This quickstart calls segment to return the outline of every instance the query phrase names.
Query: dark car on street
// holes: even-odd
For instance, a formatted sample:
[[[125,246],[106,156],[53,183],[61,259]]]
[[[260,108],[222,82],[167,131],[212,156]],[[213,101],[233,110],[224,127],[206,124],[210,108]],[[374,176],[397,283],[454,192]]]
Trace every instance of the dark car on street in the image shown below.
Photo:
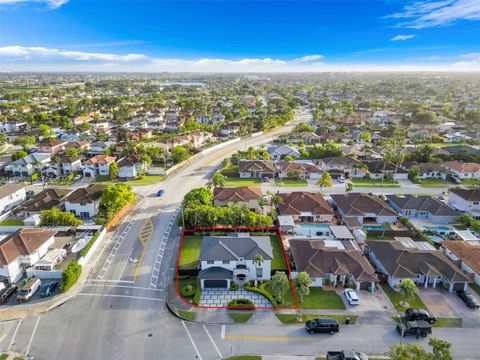
[[[56,282],[50,282],[45,284],[41,287],[40,294],[40,295],[42,298],[51,296],[58,285],[58,283]]]
[[[433,332],[431,326],[428,322],[421,320],[417,321],[405,321],[407,322],[397,324],[397,330],[402,337],[404,337],[407,335],[416,335],[418,339],[419,336],[425,337]]]
[[[16,285],[12,285],[6,287],[0,291],[0,304],[2,304],[6,303],[11,296],[15,293],[16,293],[18,288],[17,287]]]
[[[480,304],[476,298],[471,294],[467,292],[462,290],[458,290],[456,293],[469,308],[475,309],[475,310],[480,308]]]
[[[430,324],[431,324],[435,323],[436,319],[436,317],[429,313],[427,310],[421,309],[410,308],[405,311],[406,320],[409,321],[414,321],[421,320],[426,321]]]
[[[162,189],[160,189],[157,193],[157,197],[162,197],[164,195],[165,191]]]
[[[337,320],[329,318],[322,318],[310,320],[305,323],[305,330],[311,334],[318,333],[326,333],[333,334],[339,332],[339,324]]]

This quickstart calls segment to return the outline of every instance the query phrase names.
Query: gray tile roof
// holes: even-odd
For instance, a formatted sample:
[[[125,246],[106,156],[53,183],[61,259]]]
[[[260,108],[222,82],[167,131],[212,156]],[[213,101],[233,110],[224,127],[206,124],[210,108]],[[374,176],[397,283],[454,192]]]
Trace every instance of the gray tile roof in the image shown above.
[[[436,198],[428,196],[418,196],[418,197],[408,194],[403,196],[393,195],[388,195],[386,196],[388,200],[399,208],[403,210],[411,210],[424,211],[428,212],[433,215],[438,216],[459,216],[458,212],[449,206],[445,204]]]
[[[269,236],[251,236],[247,233],[237,233],[226,236],[208,236],[204,237],[200,255],[200,261],[224,261],[222,260],[234,261],[238,260],[242,258],[246,260],[252,260],[257,253],[263,256],[264,260],[273,260],[273,251]]]

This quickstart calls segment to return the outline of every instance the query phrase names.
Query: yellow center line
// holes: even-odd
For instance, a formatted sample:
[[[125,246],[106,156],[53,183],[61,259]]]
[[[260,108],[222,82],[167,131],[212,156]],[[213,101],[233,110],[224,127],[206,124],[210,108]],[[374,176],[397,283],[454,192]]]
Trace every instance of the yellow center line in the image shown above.
[[[299,338],[289,337],[279,337],[259,336],[225,336],[224,339],[231,340],[246,340],[267,341],[316,341],[316,339],[314,338],[298,337]]]

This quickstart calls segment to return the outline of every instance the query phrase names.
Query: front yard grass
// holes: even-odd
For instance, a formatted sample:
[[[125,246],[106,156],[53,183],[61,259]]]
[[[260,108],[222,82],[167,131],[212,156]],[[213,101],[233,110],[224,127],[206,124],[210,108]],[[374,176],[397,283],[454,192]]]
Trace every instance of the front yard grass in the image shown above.
[[[273,250],[273,255],[274,257],[271,266],[271,270],[274,271],[278,270],[279,271],[286,271],[287,269],[287,265],[285,260],[285,256],[281,242],[281,241],[278,235],[273,235],[275,236],[270,236],[270,239]]]
[[[261,183],[260,179],[254,178],[247,178],[231,177],[227,177],[225,182],[225,186],[228,187],[252,186],[259,186],[262,184]]]
[[[469,283],[470,288],[474,291],[479,295],[480,295],[480,287],[479,285],[475,283],[471,283],[470,285]]]
[[[141,186],[153,184],[162,181],[164,177],[164,175],[146,175],[135,179],[129,180],[127,183],[133,186]]]
[[[432,323],[432,327],[448,327],[461,328],[462,326],[462,318],[453,318],[439,317],[433,325]],[[393,320],[398,323],[398,317],[392,317]],[[406,321],[405,317],[402,317],[402,322]]]
[[[379,179],[361,178],[352,178],[351,181],[353,186],[356,187],[400,187],[400,184],[392,180],[388,179],[386,179],[382,182],[383,181]]]
[[[338,315],[332,314],[334,315],[328,314],[323,315],[315,314],[302,314],[302,322],[297,321],[297,314],[274,314],[281,322],[285,324],[304,323],[307,321],[318,318],[332,318],[337,320],[340,324],[344,324],[346,319],[349,318],[350,320],[350,324],[356,324],[358,317],[357,315]]]
[[[276,178],[275,179],[275,183],[277,186],[284,187],[303,187],[308,186],[308,182],[306,180],[300,179],[282,178],[284,179]]]
[[[480,180],[478,179],[463,179],[465,180],[461,180],[461,185],[469,187],[480,187]]]
[[[310,294],[304,297],[302,302],[298,293],[297,296],[299,303],[299,307],[302,309],[345,309],[345,306],[340,296],[334,291],[328,291],[321,288],[311,287],[310,290]]]
[[[22,226],[24,225],[23,220],[17,219],[6,219],[0,222],[0,226]]]
[[[441,179],[433,179],[427,178],[429,179],[417,179],[413,181],[415,183],[420,185],[420,187],[429,188],[436,188],[449,187],[448,183]]]
[[[183,242],[181,250],[179,265],[179,269],[193,269],[199,264],[199,260],[201,248],[203,241],[203,236],[185,236]]]
[[[230,313],[229,311],[228,315],[233,319],[235,323],[246,323],[253,315],[253,313]]]
[[[389,298],[392,303],[397,311],[403,312],[408,308],[400,306],[400,302],[404,300],[401,294],[392,289],[388,284],[382,283],[381,285],[384,291]],[[424,304],[418,295],[416,295],[407,301],[409,305],[409,308],[419,308],[428,310],[427,306]]]

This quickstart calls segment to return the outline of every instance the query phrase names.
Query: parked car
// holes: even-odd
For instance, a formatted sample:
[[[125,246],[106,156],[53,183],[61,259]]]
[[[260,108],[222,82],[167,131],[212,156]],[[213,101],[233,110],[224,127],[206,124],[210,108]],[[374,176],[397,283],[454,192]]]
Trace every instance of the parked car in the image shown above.
[[[455,184],[460,184],[461,182],[461,181],[458,177],[454,176],[453,175],[452,180]]]
[[[20,302],[24,302],[28,301],[39,288],[41,285],[41,280],[37,278],[32,278],[27,281],[27,282],[18,292],[17,296],[17,300]]]
[[[56,282],[50,282],[45,284],[41,287],[40,294],[40,295],[43,299],[43,297],[47,297],[51,296],[58,285],[58,283]]]
[[[165,191],[162,189],[160,189],[157,193],[157,197],[162,197],[164,195]]]
[[[329,318],[318,318],[305,322],[305,330],[311,334],[318,333],[328,333],[332,335],[335,333],[339,332],[339,324],[337,320]]]
[[[462,290],[459,290],[456,292],[457,294],[467,306],[475,310],[480,308],[480,304],[475,297],[471,294],[467,292]]]
[[[360,302],[357,293],[352,289],[345,289],[344,292],[345,297],[349,304],[352,305],[359,305]]]
[[[345,178],[341,176],[339,176],[338,178],[337,176],[337,181],[340,183],[344,183],[345,182]]]
[[[436,317],[435,316],[430,314],[427,310],[411,308],[412,309],[406,309],[405,314],[407,321],[414,321],[421,320],[426,321],[430,324],[431,324],[435,323],[436,319]]]
[[[329,360],[368,360],[368,356],[366,354],[354,351],[355,350],[343,350],[339,351],[328,351],[326,355],[326,359]]]
[[[432,330],[431,326],[428,322],[421,320],[416,321],[408,321],[404,323],[400,323],[396,325],[397,330],[402,337],[409,335],[415,335],[425,337],[429,334],[431,334]]]
[[[11,295],[12,295],[16,292],[17,292],[18,287],[16,285],[12,285],[6,287],[0,291],[0,304],[3,304],[7,302]]]

